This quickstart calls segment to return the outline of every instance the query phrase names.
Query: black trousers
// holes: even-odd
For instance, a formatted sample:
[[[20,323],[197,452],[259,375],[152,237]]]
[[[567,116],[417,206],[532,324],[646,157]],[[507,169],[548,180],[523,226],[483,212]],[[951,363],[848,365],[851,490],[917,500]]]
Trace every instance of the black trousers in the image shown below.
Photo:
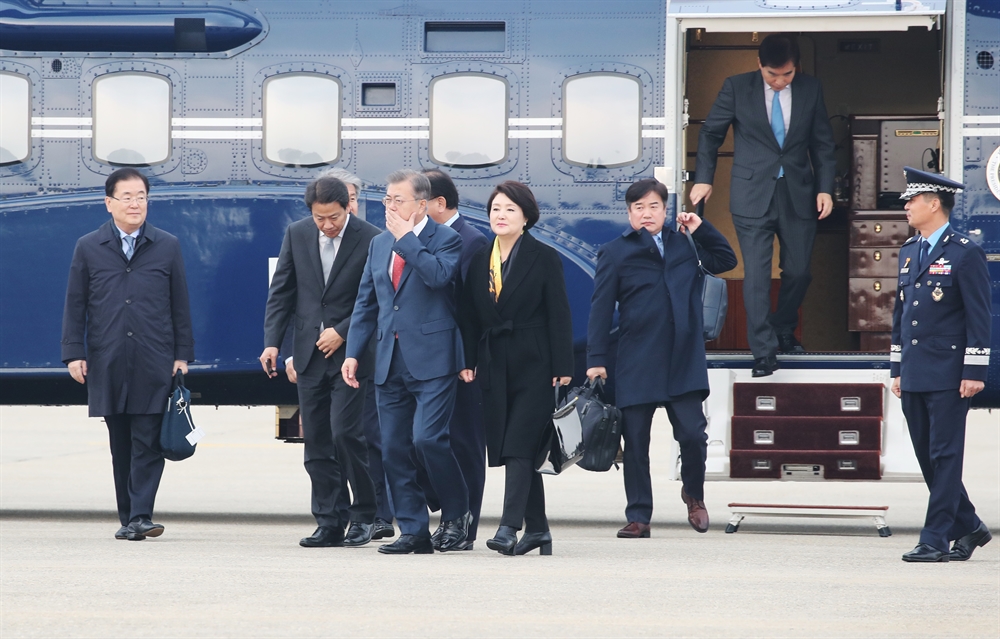
[[[376,497],[376,512],[375,517],[391,523],[394,517],[392,502],[384,469],[382,458],[381,432],[377,409],[375,385],[370,379],[366,386],[365,397],[362,420],[368,455],[368,471],[374,486]],[[351,497],[347,491],[341,491],[337,504],[337,509],[344,521],[351,519],[349,510],[351,503]]]
[[[946,553],[950,542],[974,531],[981,523],[962,481],[967,414],[972,400],[961,398],[957,388],[948,391],[902,393],[902,407],[916,456],[926,484],[930,492],[924,527],[921,531],[920,541]]]
[[[159,442],[162,414],[120,414],[104,416],[108,428],[119,519],[123,526],[140,519],[151,519],[156,495],[164,467],[164,459],[160,452]]]
[[[811,281],[810,261],[816,233],[817,218],[803,219],[797,215],[789,195],[785,177],[778,180],[769,208],[763,218],[750,218],[733,215],[733,220],[742,255],[744,267],[743,295],[747,318],[748,343],[755,358],[765,357],[776,353],[778,348],[777,333],[790,333],[795,330],[798,320],[798,312]],[[776,310],[771,314],[771,274],[773,254],[773,241],[776,234],[779,240],[780,254],[781,285]]]
[[[652,419],[655,411],[660,404],[653,403],[622,407],[624,444],[623,471],[627,503],[625,513],[627,521],[650,524],[653,508],[653,499],[650,472],[649,448]],[[707,456],[707,421],[703,412],[700,392],[691,392],[663,404],[673,429],[674,438],[679,443],[681,462],[681,478],[685,492],[692,498],[698,500],[704,500],[705,463]]]
[[[535,469],[534,460],[510,457],[503,458],[505,469],[505,488],[503,510],[500,522],[500,526],[508,526],[521,531],[523,522],[526,533],[544,532],[549,530],[548,522],[545,513],[545,501],[542,477]]]
[[[375,487],[368,472],[367,444],[363,432],[362,417],[367,379],[360,380],[361,388],[353,389],[344,382],[340,370],[344,359],[342,350],[327,359],[317,350],[304,371],[298,375],[297,385],[304,438],[304,465],[312,484],[312,512],[319,526],[344,527],[349,521],[344,521],[337,507],[338,498],[350,482],[353,500],[348,512],[348,520],[364,523],[373,523],[376,509]]]

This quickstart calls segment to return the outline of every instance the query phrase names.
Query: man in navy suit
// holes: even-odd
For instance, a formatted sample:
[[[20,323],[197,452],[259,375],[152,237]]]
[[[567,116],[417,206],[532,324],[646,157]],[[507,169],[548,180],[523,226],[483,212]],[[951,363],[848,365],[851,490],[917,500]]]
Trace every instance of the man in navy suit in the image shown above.
[[[461,468],[469,493],[469,504],[472,518],[467,539],[455,550],[472,550],[477,533],[485,482],[486,465],[485,430],[482,413],[482,395],[478,382],[458,384],[455,407],[449,427],[452,449]],[[431,183],[431,195],[428,205],[428,215],[437,223],[448,226],[460,234],[462,241],[461,266],[455,280],[456,293],[464,283],[473,255],[488,242],[485,235],[466,221],[458,212],[458,192],[452,179],[439,169],[423,171]],[[426,479],[426,474],[421,472],[421,483],[432,510],[436,510],[437,498]],[[442,524],[432,536],[432,541],[437,545],[444,528]]]
[[[954,231],[948,223],[956,192],[964,186],[945,177],[906,167],[907,190],[902,194],[910,225],[919,232],[905,243],[899,253],[899,286],[894,309],[891,353],[892,392],[901,399],[914,450],[930,494],[924,525],[917,547],[901,556],[907,562],[966,561],[975,549],[991,541],[991,533],[977,515],[962,481],[967,413],[973,396],[984,388],[989,366],[991,335],[991,284],[985,251],[966,236]]]
[[[112,218],[95,231],[80,238],[74,252],[68,280],[62,332],[62,358],[74,380],[87,386],[90,417],[104,417],[109,433],[120,527],[114,538],[138,540],[163,534],[164,527],[151,521],[154,502],[164,466],[159,444],[161,421],[175,372],[187,373],[187,362],[194,361],[194,342],[185,271],[178,238],[147,223],[149,180],[134,168],[117,169],[107,178],[105,204]]]
[[[454,407],[458,371],[464,368],[463,346],[457,323],[453,283],[460,264],[462,240],[457,232],[430,219],[426,213],[431,188],[427,177],[412,170],[399,170],[387,177],[386,230],[372,241],[353,312],[342,373],[346,383],[357,388],[358,359],[363,356],[373,335],[376,339],[375,380],[386,472],[401,535],[395,542],[381,546],[378,551],[386,554],[433,553],[426,498],[418,483],[415,458],[423,459],[430,483],[440,500],[443,524],[439,550],[453,550],[466,540],[471,517],[467,488],[450,444],[449,424]]]
[[[711,224],[692,213],[681,213],[676,216],[682,227],[678,232],[665,225],[667,188],[651,177],[631,185],[626,193],[630,229],[599,249],[588,332],[587,377],[608,377],[612,323],[616,305],[619,313],[619,339],[615,374],[617,406],[622,410],[627,525],[617,532],[619,538],[649,538],[653,504],[649,454],[651,424],[655,409],[664,405],[680,447],[682,488],[681,497],[687,507],[689,524],[699,532],[706,532],[710,521],[703,500],[707,438],[702,402],[710,394],[703,334],[702,274],[697,261],[714,274],[735,268],[737,259],[726,239]],[[686,234],[698,245],[693,249]]]
[[[729,205],[742,254],[744,269],[743,293],[747,317],[748,341],[755,360],[752,373],[754,377],[771,375],[778,368],[777,353],[805,352],[793,334],[798,321],[798,311],[811,281],[810,262],[818,220],[830,216],[835,173],[834,142],[819,80],[796,71],[800,55],[795,38],[777,33],[764,38],[759,47],[759,70],[727,78],[700,131],[695,181],[689,196],[694,205],[711,197],[718,152],[731,125],[734,132],[734,152]],[[780,244],[781,285],[776,312],[770,313],[771,267],[775,234]]]

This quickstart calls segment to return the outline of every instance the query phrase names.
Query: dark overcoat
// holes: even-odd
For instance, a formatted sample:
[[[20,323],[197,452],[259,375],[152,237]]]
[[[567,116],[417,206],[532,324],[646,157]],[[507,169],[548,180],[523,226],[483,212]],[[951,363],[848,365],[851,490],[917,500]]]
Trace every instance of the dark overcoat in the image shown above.
[[[87,360],[87,381],[89,416],[163,413],[172,384],[173,361],[194,361],[194,343],[185,271],[180,246],[177,237],[145,223],[130,261],[122,253],[120,233],[111,220],[96,230],[80,238],[76,245],[70,268],[62,330],[62,360],[67,363],[77,360]]]
[[[661,404],[686,393],[698,391],[707,398],[709,390],[703,332],[703,308],[701,298],[703,278],[695,253],[684,234],[663,226],[664,258],[660,255],[653,238],[648,231],[630,229],[599,249],[594,291],[588,329],[588,367],[608,367],[613,317],[617,302],[620,317],[617,362],[615,371],[616,403],[619,408],[648,403]],[[703,266],[711,273],[725,272],[736,266],[738,260],[725,237],[704,219],[693,235]]]
[[[461,313],[466,366],[475,370],[483,392],[483,409],[486,426],[488,458],[491,466],[502,465],[503,457],[535,458],[551,420],[555,405],[552,377],[572,376],[574,369],[571,313],[564,279],[561,259],[555,250],[540,243],[529,232],[525,232],[496,303],[489,291],[489,266],[492,244],[482,247],[473,258],[462,293]]]

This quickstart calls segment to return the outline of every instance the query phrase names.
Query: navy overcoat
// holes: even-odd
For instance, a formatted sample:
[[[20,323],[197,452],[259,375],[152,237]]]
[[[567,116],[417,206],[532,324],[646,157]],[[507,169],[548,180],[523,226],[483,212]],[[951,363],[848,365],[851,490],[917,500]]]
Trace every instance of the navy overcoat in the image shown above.
[[[616,403],[619,408],[650,403],[664,403],[686,393],[700,391],[705,398],[709,390],[703,333],[702,274],[688,239],[679,232],[663,226],[664,258],[660,255],[653,238],[648,231],[630,229],[599,249],[588,332],[587,367],[608,367],[613,316],[617,302],[620,317],[617,362],[615,371]],[[725,272],[737,266],[737,258],[725,237],[704,219],[693,235],[703,266],[711,273]]]
[[[185,271],[180,246],[176,237],[145,223],[131,260],[125,260],[117,227],[110,221],[78,240],[71,263],[64,313],[61,349],[63,363],[86,359],[88,373],[86,379],[90,417],[120,414],[156,414],[164,411],[172,382],[173,361],[194,361],[194,342]]]

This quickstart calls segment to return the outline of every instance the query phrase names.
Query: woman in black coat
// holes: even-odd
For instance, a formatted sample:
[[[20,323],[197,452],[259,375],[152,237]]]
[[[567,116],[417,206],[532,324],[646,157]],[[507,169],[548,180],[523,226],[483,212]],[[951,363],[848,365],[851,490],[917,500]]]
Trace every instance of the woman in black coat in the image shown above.
[[[539,218],[539,208],[529,187],[510,180],[497,186],[488,202],[491,227],[497,238],[474,255],[463,287],[461,316],[467,368],[459,374],[466,383],[478,378],[482,387],[489,465],[507,467],[503,513],[497,534],[486,545],[504,554],[524,554],[538,547],[542,554],[551,554],[551,537],[546,520],[542,479],[535,469],[535,458],[550,435],[551,415],[555,408],[553,386],[570,382],[574,367],[570,308],[565,286],[561,259],[555,250],[538,242],[528,231]],[[526,531],[519,543],[515,534],[525,522]]]

